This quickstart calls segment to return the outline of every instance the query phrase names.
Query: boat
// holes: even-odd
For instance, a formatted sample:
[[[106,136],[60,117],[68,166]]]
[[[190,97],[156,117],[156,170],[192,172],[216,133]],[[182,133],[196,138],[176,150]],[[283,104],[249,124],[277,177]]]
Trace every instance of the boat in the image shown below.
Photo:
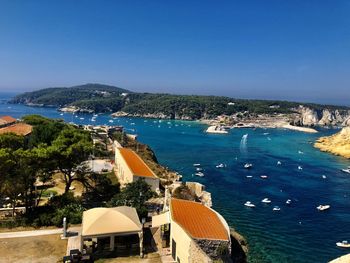
[[[286,202],[287,205],[290,205],[292,201],[291,199],[288,199]]]
[[[250,175],[247,175],[246,178],[252,178],[254,176]]]
[[[61,113],[60,116],[63,116],[65,114]]]
[[[198,172],[194,174],[197,176],[202,177],[204,176],[204,173],[200,172]]]
[[[272,202],[271,201],[269,198],[265,198],[260,202],[268,204]]]
[[[330,205],[320,205],[316,208],[320,211],[328,210],[330,207]]]
[[[298,170],[303,170],[302,166],[298,166]]]
[[[249,201],[247,201],[244,205],[248,207],[252,207],[251,208],[255,207],[255,205]]]
[[[195,167],[201,166],[201,164],[197,163],[193,164],[194,168]]]
[[[344,248],[350,248],[350,243],[347,242],[349,241],[344,240],[340,242],[338,242],[337,241],[336,246]]]
[[[113,123],[113,120],[109,120],[110,123]]]
[[[343,172],[348,173],[350,174],[350,166],[349,168],[343,169],[341,169]]]
[[[281,165],[282,164],[281,161],[277,161],[277,165]]]
[[[322,178],[325,179],[327,178],[326,175],[322,175]]]
[[[203,171],[203,169],[199,167],[198,168],[197,166],[196,171],[200,171],[198,172]]]
[[[281,210],[280,207],[276,206],[273,208],[273,211],[280,211]]]
[[[82,117],[80,117],[80,120],[84,120],[84,118]]]
[[[245,169],[250,169],[253,165],[250,163],[246,163],[244,166]]]
[[[260,177],[263,179],[267,179],[269,177],[266,175],[261,175]]]
[[[218,165],[216,165],[216,168],[224,168],[226,166],[222,163]]]
[[[303,152],[299,150],[298,153],[299,154],[305,154]]]

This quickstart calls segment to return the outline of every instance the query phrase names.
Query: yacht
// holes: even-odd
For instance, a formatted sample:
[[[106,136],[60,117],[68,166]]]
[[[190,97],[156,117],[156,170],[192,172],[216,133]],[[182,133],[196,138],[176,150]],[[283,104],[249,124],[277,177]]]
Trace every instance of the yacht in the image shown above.
[[[330,205],[320,205],[316,208],[320,211],[328,210],[330,207]]]
[[[276,206],[273,208],[273,211],[280,211],[281,210],[280,207]]]
[[[263,179],[267,179],[269,177],[266,175],[261,175],[260,177]]]
[[[216,168],[224,168],[226,166],[222,163],[218,165],[216,165]]]
[[[350,167],[349,167],[345,169],[342,169],[343,172],[348,173],[350,174]]]
[[[287,205],[290,205],[292,201],[291,199],[288,199],[286,202]]]
[[[251,208],[255,207],[255,205],[249,201],[247,201],[244,205],[248,207],[252,207]]]
[[[195,175],[200,177],[204,177],[204,173],[200,172],[196,172],[198,173],[195,173]]]
[[[202,165],[198,163],[196,163],[192,165],[195,167],[198,167]]]
[[[250,169],[253,165],[250,163],[246,163],[244,166],[245,169]]]
[[[350,243],[347,242],[349,241],[344,240],[340,242],[338,242],[337,241],[336,246],[344,248],[350,248]]]
[[[268,204],[272,202],[271,201],[269,198],[265,198],[260,202]]]

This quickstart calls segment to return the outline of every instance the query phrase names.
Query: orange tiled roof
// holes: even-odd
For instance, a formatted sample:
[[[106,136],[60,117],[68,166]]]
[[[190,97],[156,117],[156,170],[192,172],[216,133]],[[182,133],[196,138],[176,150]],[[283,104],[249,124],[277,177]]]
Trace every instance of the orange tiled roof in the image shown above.
[[[153,172],[139,156],[133,151],[129,149],[125,148],[120,148],[118,149],[126,162],[128,166],[134,175],[135,175],[143,177],[151,177],[156,178],[156,176]]]
[[[3,124],[7,124],[16,122],[16,119],[10,116],[4,116],[0,117],[0,123]]]
[[[220,240],[229,240],[228,234],[226,228],[221,221],[216,213],[211,209],[205,206],[200,203],[196,202],[171,198],[171,213],[172,219],[176,222],[193,238],[199,239]]]
[[[18,135],[22,135],[24,136],[29,135],[32,131],[32,126],[24,123],[17,123],[10,126],[6,127],[0,129],[0,134],[9,133],[14,133]]]

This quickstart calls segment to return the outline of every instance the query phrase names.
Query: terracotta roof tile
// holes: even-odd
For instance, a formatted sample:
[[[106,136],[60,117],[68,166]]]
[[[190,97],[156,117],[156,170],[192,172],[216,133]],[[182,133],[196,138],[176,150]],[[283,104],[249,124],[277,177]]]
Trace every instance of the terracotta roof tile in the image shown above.
[[[134,175],[140,176],[143,177],[150,177],[157,178],[155,174],[153,172],[141,158],[133,151],[129,149],[125,148],[120,148],[118,149],[126,162],[128,166]]]
[[[9,133],[14,133],[18,135],[22,135],[24,136],[29,135],[32,131],[32,126],[24,123],[17,123],[10,126],[6,127],[0,129],[0,134]]]
[[[12,123],[16,122],[16,119],[10,116],[4,116],[0,117],[0,122],[3,121],[5,125],[6,124]]]
[[[193,238],[198,239],[221,240],[229,240],[228,233],[226,228],[216,213],[216,212],[200,203],[191,201],[177,199],[171,198],[171,215],[174,221],[181,225],[184,230]]]

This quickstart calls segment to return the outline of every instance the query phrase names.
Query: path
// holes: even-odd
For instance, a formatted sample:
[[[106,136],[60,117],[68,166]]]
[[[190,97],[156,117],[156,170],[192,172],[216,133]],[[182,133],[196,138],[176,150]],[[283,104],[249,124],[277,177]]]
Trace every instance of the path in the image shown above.
[[[12,232],[8,232],[0,233],[0,239],[5,238],[15,238],[26,237],[39,236],[46,235],[61,234],[63,233],[63,229],[61,228],[57,228],[59,229],[52,229],[36,230],[24,231]],[[77,231],[81,228],[79,227],[71,227],[73,228],[69,228],[68,231]]]

